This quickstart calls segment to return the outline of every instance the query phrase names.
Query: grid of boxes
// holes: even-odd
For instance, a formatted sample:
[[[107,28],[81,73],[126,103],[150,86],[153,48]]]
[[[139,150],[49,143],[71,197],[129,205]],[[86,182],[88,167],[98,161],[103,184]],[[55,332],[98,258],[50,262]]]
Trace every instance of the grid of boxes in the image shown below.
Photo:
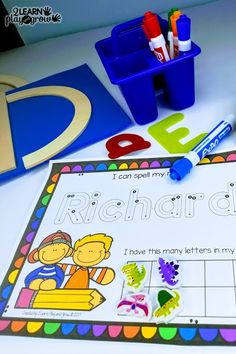
[[[180,260],[182,277],[181,278],[181,291],[184,302],[184,307],[178,317],[203,317],[232,318],[236,317],[236,260]],[[148,292],[151,298],[156,296],[157,290],[165,286],[162,282],[159,274],[157,261],[135,261],[139,264],[145,264],[147,271],[147,277],[144,290]],[[121,294],[121,298],[126,290],[123,287]]]

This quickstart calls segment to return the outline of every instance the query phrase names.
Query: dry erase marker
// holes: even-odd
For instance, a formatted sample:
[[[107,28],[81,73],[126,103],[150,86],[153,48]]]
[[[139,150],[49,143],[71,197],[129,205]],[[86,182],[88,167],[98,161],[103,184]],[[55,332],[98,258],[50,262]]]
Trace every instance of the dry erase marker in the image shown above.
[[[142,24],[142,28],[145,35],[149,43],[149,47],[152,52],[154,51],[154,49],[148,33],[146,28],[144,24]]]
[[[175,162],[170,169],[170,178],[173,180],[180,180],[186,176],[194,166],[216,147],[233,129],[236,119],[234,114],[230,114],[223,120],[194,148],[183,158]]]
[[[172,8],[168,13],[168,32],[167,37],[168,41],[169,49],[170,58],[173,59],[174,57],[174,50],[173,33],[171,24],[171,20],[170,18],[176,10],[177,11],[179,10],[176,8]]]
[[[177,21],[176,21],[178,37],[178,43],[179,51],[180,55],[182,53],[189,52],[187,51],[191,50],[191,20],[185,15],[181,15]]]
[[[143,25],[144,25],[148,35],[150,39],[154,49],[154,53],[159,61],[163,63],[170,60],[170,57],[167,48],[165,39],[162,33],[157,15],[149,11],[145,13],[143,21]]]
[[[171,23],[173,34],[174,50],[174,57],[177,57],[179,53],[178,44],[178,35],[176,22],[180,16],[181,15],[181,11],[178,10],[177,12],[176,10],[170,18],[171,19]]]
[[[149,42],[149,47],[152,52],[154,51],[154,48],[150,38],[149,34],[145,25],[145,21],[149,18],[148,17],[149,12],[146,12],[144,15],[142,26],[143,31],[146,37]]]

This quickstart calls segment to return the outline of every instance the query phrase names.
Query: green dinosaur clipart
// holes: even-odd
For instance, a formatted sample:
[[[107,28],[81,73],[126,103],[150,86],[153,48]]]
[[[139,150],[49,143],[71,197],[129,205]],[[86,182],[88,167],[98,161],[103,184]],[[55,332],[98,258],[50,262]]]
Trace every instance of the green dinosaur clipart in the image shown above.
[[[141,265],[140,270],[136,263],[130,263],[125,265],[124,265],[121,270],[124,275],[125,275],[127,282],[127,286],[137,289],[141,286],[142,281],[145,279],[146,275],[146,269],[144,265]]]

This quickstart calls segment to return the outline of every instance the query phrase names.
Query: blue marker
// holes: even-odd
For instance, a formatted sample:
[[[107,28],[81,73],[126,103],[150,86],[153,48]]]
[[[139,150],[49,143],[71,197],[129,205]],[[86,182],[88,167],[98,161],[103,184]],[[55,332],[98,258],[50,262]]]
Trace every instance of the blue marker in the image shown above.
[[[170,169],[170,178],[173,180],[180,180],[188,174],[193,167],[216,147],[233,129],[235,122],[235,115],[231,114],[226,117],[226,119],[222,121],[194,148],[183,158],[175,162]]]
[[[180,54],[183,53],[187,52],[191,50],[191,20],[185,15],[181,15],[177,21],[176,22],[178,37],[178,45]]]

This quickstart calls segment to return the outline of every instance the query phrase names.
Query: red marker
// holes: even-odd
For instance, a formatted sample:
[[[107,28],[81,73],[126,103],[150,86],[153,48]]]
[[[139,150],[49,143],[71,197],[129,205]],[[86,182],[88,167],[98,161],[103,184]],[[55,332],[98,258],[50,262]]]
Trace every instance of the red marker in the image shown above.
[[[161,30],[157,15],[149,11],[144,14],[143,23],[144,32],[147,34],[150,39],[151,42],[154,49],[154,52],[158,60],[163,63],[170,60],[170,57],[167,48],[166,42]]]
[[[153,51],[154,51],[154,49],[150,38],[146,28],[144,24],[142,24],[142,28],[145,35],[149,43],[150,50]]]

